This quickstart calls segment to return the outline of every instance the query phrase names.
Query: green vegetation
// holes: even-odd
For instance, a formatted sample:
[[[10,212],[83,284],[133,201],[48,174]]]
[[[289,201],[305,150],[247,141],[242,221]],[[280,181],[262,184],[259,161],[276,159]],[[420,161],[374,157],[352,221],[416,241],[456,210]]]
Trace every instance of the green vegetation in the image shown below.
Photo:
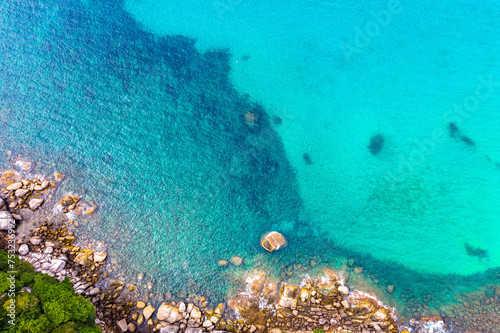
[[[0,249],[0,295],[4,295],[0,300],[0,332],[17,333],[98,333],[102,331],[94,324],[95,314],[95,309],[89,301],[74,292],[70,282],[67,278],[60,283],[54,278],[42,273],[36,272],[33,266],[27,262],[21,261],[16,256],[9,261],[9,255],[4,251]],[[12,300],[15,300],[15,319],[13,323],[9,314],[13,308]],[[23,288],[30,288],[32,292]]]
[[[324,329],[315,329],[314,328],[313,333],[325,333]]]

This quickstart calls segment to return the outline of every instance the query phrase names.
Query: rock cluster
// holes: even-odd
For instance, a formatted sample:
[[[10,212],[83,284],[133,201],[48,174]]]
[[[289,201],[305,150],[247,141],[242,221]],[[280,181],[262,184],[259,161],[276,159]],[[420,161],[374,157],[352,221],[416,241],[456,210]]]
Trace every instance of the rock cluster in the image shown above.
[[[302,287],[284,284],[279,289],[279,295],[275,297],[273,285],[262,276],[254,279],[249,286],[251,292],[237,296],[233,302],[235,310],[247,321],[253,323],[258,331],[265,331],[275,333],[312,331],[316,328],[331,332],[350,332],[369,333],[374,332],[397,333],[399,329],[394,316],[391,310],[383,306],[373,298],[352,293],[347,286],[342,285],[339,280],[330,283],[328,293],[321,292],[319,287],[324,287],[312,280]],[[269,300],[263,306],[263,299]]]
[[[120,332],[130,332],[131,327],[135,328],[139,327],[145,323],[150,330],[154,332],[166,333],[176,332],[199,333],[211,331],[216,331],[216,328],[221,328],[221,321],[225,311],[225,304],[219,304],[215,310],[209,310],[199,307],[192,303],[179,302],[176,306],[167,302],[162,303],[157,310],[150,304],[146,305],[145,302],[140,301],[135,304],[136,311],[131,314],[128,319],[124,318],[117,323],[117,327]],[[222,325],[226,327],[226,321]]]
[[[75,196],[65,195],[62,199],[60,203],[60,204],[62,207],[62,211],[63,213],[67,213],[73,211],[76,207],[81,198],[77,196]]]
[[[37,270],[55,277],[60,281],[67,277],[72,282],[75,292],[91,300],[96,308],[97,323],[105,330],[114,329],[118,321],[129,313],[133,303],[125,303],[119,304],[118,299],[123,288],[123,283],[111,281],[106,289],[102,289],[96,285],[102,278],[102,267],[105,263],[105,253],[96,254],[90,250],[72,245],[76,239],[73,233],[67,230],[65,225],[56,229],[52,223],[44,223],[33,231],[30,236],[21,243],[18,249],[20,259],[30,262]]]
[[[16,178],[16,174],[12,171],[7,171],[2,174],[1,179],[3,180],[7,180],[1,190],[2,195],[4,196],[6,201],[5,205],[12,211],[15,211],[22,208],[28,208],[32,210],[38,209],[45,200],[41,197],[51,188],[55,186],[55,183],[47,179],[43,180],[35,178],[36,179],[23,179],[15,180],[11,178]],[[0,206],[2,206],[1,202]]]
[[[64,213],[68,213],[72,212],[76,215],[80,215],[82,213],[89,215],[94,213],[96,209],[95,203],[92,203],[92,205],[87,204],[82,201],[80,196],[69,194],[63,196],[57,208]]]
[[[463,332],[489,332],[494,333],[499,332],[500,324],[500,286],[496,285],[489,285],[484,290],[463,295],[462,302],[450,307],[441,309],[442,320],[447,323],[452,327]]]

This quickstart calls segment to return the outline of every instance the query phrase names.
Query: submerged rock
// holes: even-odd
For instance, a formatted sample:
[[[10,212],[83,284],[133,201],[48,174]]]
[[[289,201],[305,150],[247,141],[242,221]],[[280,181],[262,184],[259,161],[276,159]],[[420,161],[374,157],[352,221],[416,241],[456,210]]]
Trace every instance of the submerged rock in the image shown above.
[[[306,153],[303,154],[303,158],[304,162],[308,165],[311,165],[313,163],[311,158],[310,154]]]
[[[468,243],[465,243],[464,246],[466,250],[467,255],[477,257],[480,259],[487,258],[489,255],[487,250],[482,249],[474,247]]]
[[[230,263],[234,265],[234,266],[238,266],[242,265],[243,261],[243,259],[241,257],[237,256],[232,256],[230,259]]]
[[[287,246],[287,242],[284,236],[277,232],[268,232],[262,239],[261,242],[261,246],[268,251],[271,252],[278,250],[283,247]]]
[[[0,178],[0,180],[6,180],[11,178],[15,176],[15,172],[13,171],[7,171],[5,172],[4,172]]]
[[[385,141],[384,137],[381,135],[379,134],[372,137],[368,146],[369,149],[372,154],[375,155],[379,154],[382,149],[383,149]]]
[[[228,261],[226,260],[219,260],[218,262],[218,266],[221,267],[227,267],[228,265]]]

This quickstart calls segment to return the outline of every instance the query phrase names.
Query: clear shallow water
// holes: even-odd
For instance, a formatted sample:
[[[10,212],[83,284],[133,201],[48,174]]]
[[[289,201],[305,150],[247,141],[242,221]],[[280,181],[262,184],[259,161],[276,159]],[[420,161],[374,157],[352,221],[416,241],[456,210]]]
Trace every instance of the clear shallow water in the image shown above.
[[[500,265],[500,244],[497,240],[500,230],[500,175],[497,163],[500,159],[499,133],[500,95],[497,87],[488,92],[481,80],[491,77],[498,81],[500,41],[495,33],[498,29],[499,7],[497,2],[474,3],[470,2],[426,1],[417,3],[373,1],[354,4],[330,1],[254,2],[238,1],[221,7],[219,2],[190,1],[175,5],[169,1],[147,0],[129,0],[127,8],[144,26],[159,34],[179,33],[197,39],[196,48],[203,50],[226,46],[232,54],[231,78],[239,89],[262,101],[269,111],[284,120],[279,132],[290,160],[297,173],[306,216],[336,243],[356,251],[369,253],[379,258],[394,261],[423,272],[470,274]],[[449,138],[433,140],[435,130],[447,136],[449,121],[456,121],[462,131],[477,144],[472,148]],[[365,148],[372,136],[381,133],[385,138],[385,147],[376,157]],[[480,261],[466,254],[464,242],[491,252],[490,260]],[[475,88],[485,93],[483,98],[474,100]],[[309,166],[303,159],[303,153],[309,154],[313,163]],[[453,108],[456,103],[462,105],[463,114]]]
[[[454,293],[470,290],[497,279],[493,269],[499,266],[500,203],[499,86],[488,91],[480,87],[482,78],[498,81],[498,8],[495,3],[449,5],[401,3],[402,10],[351,59],[347,59],[340,46],[355,43],[356,26],[362,29],[373,20],[369,13],[388,7],[383,1],[359,5],[322,2],[278,4],[242,2],[220,16],[212,4],[186,3],[175,8],[158,1],[126,2],[125,7],[146,29],[141,30],[122,8],[122,2],[106,1],[94,6],[77,1],[58,2],[52,6],[24,2],[0,5],[0,27],[4,37],[0,51],[1,70],[0,141],[2,151],[10,150],[41,162],[40,171],[66,173],[68,181],[61,187],[97,201],[101,219],[82,223],[81,238],[105,240],[111,256],[130,279],[141,272],[156,282],[155,293],[187,291],[221,298],[231,283],[229,271],[217,267],[217,260],[240,254],[247,262],[246,268],[262,261],[279,276],[279,265],[308,261],[315,254],[328,266],[343,258],[353,258],[384,285],[394,284],[410,298],[421,300],[428,294],[434,295],[433,307],[453,298]],[[291,246],[271,256],[259,246],[260,235],[269,230],[283,231]],[[479,85],[480,103],[467,116],[447,114],[455,103],[469,102]],[[431,139],[440,130],[445,136],[419,161],[419,143]],[[474,147],[448,135],[448,121],[457,122],[460,132],[475,141]],[[383,135],[386,143],[378,155],[371,154],[367,146],[375,134]],[[468,255],[465,244],[488,251],[488,259]],[[244,114],[250,110],[258,117],[255,126],[247,125]],[[147,29],[168,37],[162,38],[148,33]],[[280,116],[281,124],[274,123],[271,116]]]

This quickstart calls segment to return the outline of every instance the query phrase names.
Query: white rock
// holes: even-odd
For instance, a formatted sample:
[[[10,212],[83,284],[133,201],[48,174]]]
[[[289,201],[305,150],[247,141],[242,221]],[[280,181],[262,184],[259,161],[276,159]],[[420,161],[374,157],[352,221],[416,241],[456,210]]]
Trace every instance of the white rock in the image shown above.
[[[193,308],[191,312],[190,313],[190,317],[196,319],[200,319],[202,316],[202,314],[200,310],[195,306],[193,306]]]
[[[5,211],[0,211],[0,230],[9,230],[10,225],[12,227],[16,226],[15,225],[15,221],[14,219],[9,212]]]
[[[6,188],[8,191],[12,191],[22,188],[23,184],[21,182],[17,182],[15,183],[14,183],[6,187]]]
[[[186,306],[184,302],[181,302],[178,307],[179,311],[182,313],[186,312]]]
[[[94,287],[96,288],[92,288],[89,292],[90,297],[91,296],[95,296],[95,295],[99,294],[100,290],[98,287]]]
[[[46,247],[59,248],[60,244],[59,246],[59,243],[51,241],[46,241],[45,245]]]
[[[19,254],[22,255],[27,255],[29,252],[29,248],[26,244],[22,244],[19,248]]]
[[[38,245],[41,244],[42,240],[43,239],[37,236],[34,237],[31,237],[30,239],[30,243],[34,245]]]
[[[51,272],[56,273],[60,271],[65,267],[66,263],[66,261],[60,260],[53,260],[51,266],[50,270]]]
[[[340,291],[341,293],[346,295],[349,294],[349,288],[346,286],[339,286],[338,289],[339,293]]]
[[[33,210],[35,210],[39,208],[42,204],[44,201],[44,199],[36,198],[34,198],[29,201],[29,208]]]
[[[120,320],[117,324],[118,328],[120,331],[120,332],[124,333],[128,331],[128,327],[127,324],[126,319],[124,319]]]
[[[107,257],[107,253],[105,252],[97,252],[95,253],[94,254],[94,262],[97,263],[103,262],[106,258]]]
[[[15,196],[18,198],[24,197],[29,191],[28,189],[19,189],[15,191]]]
[[[162,327],[159,332],[162,333],[178,333],[179,331],[179,327],[174,325],[170,325],[168,326]]]
[[[46,254],[51,254],[53,252],[53,248],[51,247],[47,247],[44,252]]]
[[[158,320],[162,321],[166,321],[172,324],[173,323],[177,321],[179,321],[183,319],[183,317],[179,310],[175,307],[166,303],[165,303],[160,306],[158,310],[157,315]]]

